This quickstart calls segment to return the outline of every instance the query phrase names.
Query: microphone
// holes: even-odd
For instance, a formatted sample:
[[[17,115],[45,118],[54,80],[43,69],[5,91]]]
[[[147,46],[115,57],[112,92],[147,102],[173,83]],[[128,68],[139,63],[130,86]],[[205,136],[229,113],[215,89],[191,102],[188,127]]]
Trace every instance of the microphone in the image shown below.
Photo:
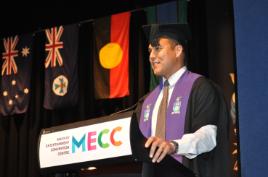
[[[146,94],[140,98],[135,104],[125,109],[119,111],[111,114],[111,116],[121,113],[128,112],[126,111],[134,110],[138,104],[143,102],[147,96],[149,94]]]

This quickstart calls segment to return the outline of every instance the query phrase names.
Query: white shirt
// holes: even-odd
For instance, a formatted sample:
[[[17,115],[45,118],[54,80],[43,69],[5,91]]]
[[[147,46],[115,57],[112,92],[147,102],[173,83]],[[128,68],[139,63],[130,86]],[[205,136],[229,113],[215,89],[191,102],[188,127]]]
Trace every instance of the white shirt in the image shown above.
[[[217,126],[213,125],[206,125],[197,130],[196,132],[188,134],[184,134],[181,139],[173,140],[179,143],[179,148],[177,154],[186,156],[187,158],[191,159],[202,153],[211,151],[216,145],[216,138]],[[182,74],[188,69],[184,66],[171,76],[170,76],[168,80],[169,84],[169,88],[168,103],[169,103],[171,95],[174,89],[176,83],[182,75]],[[162,89],[156,101],[152,115],[152,128],[151,133],[154,137],[156,128],[157,116],[158,111],[163,95],[163,91]],[[163,82],[167,79],[163,78]]]

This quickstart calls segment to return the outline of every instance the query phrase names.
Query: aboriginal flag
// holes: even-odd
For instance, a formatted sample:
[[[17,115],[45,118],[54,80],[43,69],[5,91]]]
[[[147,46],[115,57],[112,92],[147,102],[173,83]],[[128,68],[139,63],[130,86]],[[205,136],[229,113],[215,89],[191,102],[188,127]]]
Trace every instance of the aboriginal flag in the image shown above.
[[[129,34],[130,18],[131,12],[125,12],[97,19],[94,22],[94,36],[95,40],[94,59],[94,77],[95,97],[98,99],[117,98],[124,97],[129,95]]]

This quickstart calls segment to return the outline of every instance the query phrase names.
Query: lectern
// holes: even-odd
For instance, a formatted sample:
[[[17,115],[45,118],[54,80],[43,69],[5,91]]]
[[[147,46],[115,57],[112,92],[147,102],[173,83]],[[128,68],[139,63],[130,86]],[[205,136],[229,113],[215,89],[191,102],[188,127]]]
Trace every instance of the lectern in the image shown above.
[[[141,162],[151,163],[156,172],[157,176],[166,177],[170,177],[169,173],[172,171],[178,171],[191,175],[191,171],[178,162],[170,156],[168,156],[158,164],[153,164],[148,155],[148,149],[144,148],[144,146],[146,139],[141,133],[138,125],[138,120],[131,110],[126,112],[113,114],[108,116],[78,122],[42,129],[39,136],[38,153],[40,169],[42,173],[49,173],[66,172],[81,169],[88,167],[100,167],[99,173],[93,174],[96,176],[103,176],[102,172],[107,174],[104,176],[114,176],[112,173],[118,173],[116,176],[121,173],[124,165],[129,163],[130,167],[135,167],[136,172],[129,170],[139,176],[141,173]],[[111,169],[111,165],[116,171]],[[123,173],[127,173],[125,168]],[[109,175],[109,169],[112,174]]]

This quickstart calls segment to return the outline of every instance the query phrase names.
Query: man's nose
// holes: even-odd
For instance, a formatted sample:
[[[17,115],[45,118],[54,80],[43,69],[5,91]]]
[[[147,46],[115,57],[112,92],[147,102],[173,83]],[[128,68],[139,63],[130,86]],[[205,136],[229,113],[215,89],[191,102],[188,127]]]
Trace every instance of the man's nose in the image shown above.
[[[152,61],[156,58],[156,53],[153,49],[150,53],[149,57],[151,62]]]

